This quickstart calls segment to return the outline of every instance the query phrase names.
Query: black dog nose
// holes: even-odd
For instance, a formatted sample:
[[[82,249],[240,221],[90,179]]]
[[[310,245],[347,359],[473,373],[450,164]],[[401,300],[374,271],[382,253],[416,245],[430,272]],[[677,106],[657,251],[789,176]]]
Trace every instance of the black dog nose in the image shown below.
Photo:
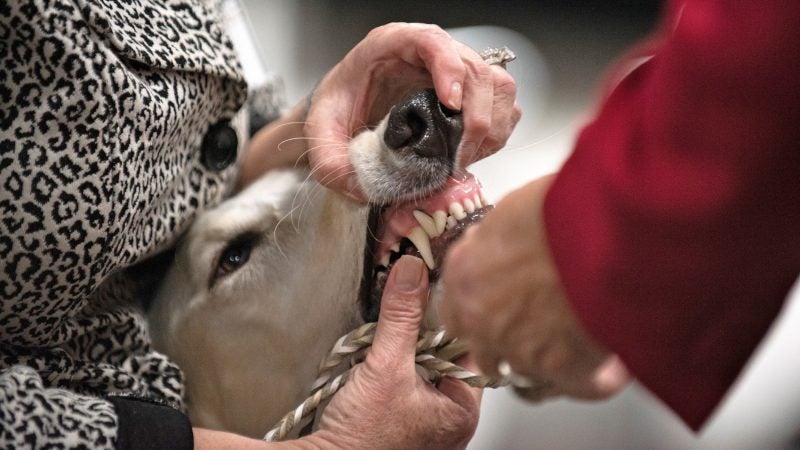
[[[463,120],[460,112],[451,110],[447,108],[439,102],[433,89],[427,89],[416,92],[394,107],[390,112],[386,130],[384,134],[384,142],[391,149],[395,151],[412,151],[421,157],[454,159],[463,131]]]

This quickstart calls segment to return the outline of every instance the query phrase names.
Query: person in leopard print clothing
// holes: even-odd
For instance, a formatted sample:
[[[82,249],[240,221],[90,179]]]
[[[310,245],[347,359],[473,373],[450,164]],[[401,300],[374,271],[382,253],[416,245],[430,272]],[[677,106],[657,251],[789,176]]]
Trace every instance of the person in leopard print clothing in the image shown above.
[[[310,111],[304,101],[262,131],[248,144],[246,103],[247,89],[234,48],[225,34],[217,6],[197,0],[9,0],[0,3],[0,348],[0,447],[177,448],[193,446],[193,431],[183,412],[183,380],[180,368],[150,346],[136,287],[140,272],[130,269],[171,246],[200,210],[212,206],[271,167],[307,150],[301,139],[294,150],[276,154],[277,144],[291,137],[345,140],[356,131],[353,124],[369,123],[386,112],[386,106],[423,80],[433,84],[448,107],[465,109],[465,161],[497,151],[513,128],[514,96],[492,94],[495,85],[508,82],[508,75],[488,67],[475,54],[432,25],[392,24],[373,31],[318,84]],[[313,150],[310,159],[322,181],[359,199],[350,177],[331,176],[347,172],[347,163],[330,164],[323,150]],[[210,435],[216,444],[244,445],[234,437],[194,429],[195,446]],[[267,106],[278,111],[280,95],[268,96]],[[314,125],[303,128],[305,114]]]

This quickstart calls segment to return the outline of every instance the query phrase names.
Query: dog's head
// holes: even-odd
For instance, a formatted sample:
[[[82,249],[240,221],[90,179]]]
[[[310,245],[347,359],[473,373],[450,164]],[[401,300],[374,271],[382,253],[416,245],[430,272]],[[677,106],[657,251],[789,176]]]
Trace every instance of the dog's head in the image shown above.
[[[360,205],[312,181],[306,168],[268,174],[238,195],[199,216],[177,249],[175,263],[159,290],[149,315],[154,346],[173,357],[185,372],[190,414],[194,424],[260,436],[284,413],[301,401],[316,374],[317,364],[337,338],[364,321],[376,321],[383,287],[394,262],[402,254],[416,254],[427,262],[434,286],[444,252],[464,227],[484,214],[487,205],[473,176],[463,173],[455,174],[457,151],[462,131],[461,115],[441,106],[432,90],[417,92],[392,109],[377,127],[364,131],[351,141],[352,162],[362,189],[370,200],[370,205]]]

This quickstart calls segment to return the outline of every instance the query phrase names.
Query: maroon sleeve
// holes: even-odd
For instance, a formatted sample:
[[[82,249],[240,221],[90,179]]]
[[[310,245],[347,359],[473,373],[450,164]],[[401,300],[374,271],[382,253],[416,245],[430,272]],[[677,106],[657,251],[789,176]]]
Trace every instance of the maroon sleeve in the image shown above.
[[[590,333],[610,350],[619,354],[639,381],[663,400],[691,426],[697,430],[732,384],[782,306],[785,297],[800,272],[800,1],[714,1],[708,0],[669,5],[680,14],[676,26],[657,48],[654,56],[622,80],[605,101],[595,119],[581,133],[575,149],[548,193],[544,212],[549,241],[562,281],[574,310]]]

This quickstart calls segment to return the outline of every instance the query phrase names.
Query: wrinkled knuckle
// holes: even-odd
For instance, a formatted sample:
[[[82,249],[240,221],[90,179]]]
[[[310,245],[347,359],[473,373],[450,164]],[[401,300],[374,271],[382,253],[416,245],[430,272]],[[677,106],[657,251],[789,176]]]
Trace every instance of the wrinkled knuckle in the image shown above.
[[[499,66],[495,65],[491,66],[495,89],[515,97],[517,91],[517,85],[516,81],[508,71]]]
[[[419,323],[424,313],[421,307],[420,302],[419,295],[407,294],[393,294],[392,301],[386,301],[386,298],[382,303],[382,314],[388,318],[391,318],[394,323],[399,325],[406,324],[410,326],[414,326]]]
[[[482,82],[486,84],[493,84],[492,80],[493,76],[492,67],[488,64],[481,60],[480,62],[471,65],[471,69],[474,77]]]
[[[478,114],[472,118],[470,125],[471,131],[473,135],[480,136],[487,136],[490,130],[492,122],[490,114]]]

